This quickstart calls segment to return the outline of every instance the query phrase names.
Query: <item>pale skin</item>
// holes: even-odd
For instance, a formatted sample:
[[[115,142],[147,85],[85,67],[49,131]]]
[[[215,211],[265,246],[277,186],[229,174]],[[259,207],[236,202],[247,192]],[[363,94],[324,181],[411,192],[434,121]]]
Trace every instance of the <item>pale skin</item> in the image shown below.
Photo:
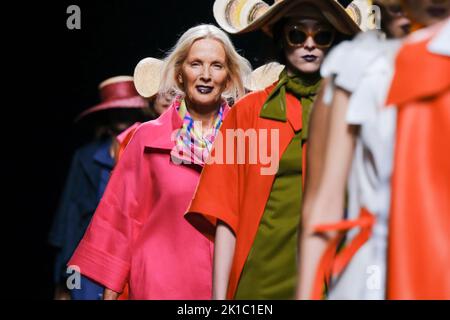
[[[215,240],[214,264],[213,275],[213,293],[212,300],[225,300],[227,292],[229,279],[235,248],[236,238],[232,230],[223,222],[219,221],[217,226]]]
[[[310,131],[308,136],[308,140],[306,165],[307,169],[305,175],[305,179],[306,183],[304,193],[304,198],[303,205],[304,209],[309,208],[311,197],[317,193],[320,184],[319,183],[322,175],[324,163],[324,156],[326,149],[326,143],[329,129],[330,115],[331,108],[323,103],[324,88],[327,86],[330,81],[329,79],[324,79],[321,87],[317,95],[311,115],[309,125]]]
[[[213,282],[213,300],[222,300],[226,299],[230,273],[234,255],[236,240],[236,236],[228,225],[219,221],[216,229],[214,257]],[[285,53],[288,64],[287,65],[288,74],[292,75],[296,70],[304,73],[314,73],[318,71],[325,55],[325,51],[317,47],[312,37],[308,37],[305,43],[299,47],[290,47],[285,44]],[[309,18],[293,17],[288,20],[288,23],[301,23],[305,28],[314,30],[316,28],[326,23],[325,21],[319,21]],[[316,61],[308,62],[301,58],[306,55],[313,55],[317,57]]]
[[[197,41],[193,44],[187,57],[182,65],[180,74],[178,80],[183,87],[185,94],[185,99],[188,110],[195,121],[202,121],[203,128],[207,129],[211,127],[216,116],[221,103],[222,94],[226,89],[229,84],[229,79],[226,62],[226,54],[222,44],[218,41],[213,39],[202,39]]]
[[[186,106],[190,114],[195,121],[202,121],[202,128],[206,130],[212,127],[214,121],[221,103],[222,95],[227,88],[230,82],[226,63],[227,59],[224,47],[217,39],[199,39],[193,43],[186,58],[182,64],[177,79],[185,94],[185,98]],[[105,288],[103,300],[116,300],[121,294],[110,289]]]
[[[171,92],[166,92],[168,93],[158,93],[156,97],[154,102],[153,107],[157,114],[160,115],[164,113],[170,106],[175,96],[175,93]]]
[[[327,224],[343,220],[346,183],[351,164],[357,132],[357,127],[347,125],[345,118],[348,108],[349,93],[341,89],[337,88],[335,92],[329,116],[331,120],[328,132],[322,176],[316,173],[315,177],[319,182],[313,180],[313,188],[306,191],[303,207],[303,223],[299,240],[300,253],[299,264],[299,278],[297,292],[297,299],[310,299],[317,266],[329,242],[336,234],[331,232],[319,235],[314,233],[313,228],[320,224]]]
[[[382,10],[381,14],[383,19],[386,18],[384,21],[384,26],[385,30],[383,30],[386,34],[388,38],[400,38],[406,36],[410,31],[411,26],[411,22],[409,18],[405,14],[398,0],[393,0],[389,1],[385,1],[381,2],[375,1],[374,4],[380,6]]]
[[[310,121],[310,132],[308,138],[307,154],[306,165],[307,169],[306,171],[302,210],[302,224],[304,226],[309,217],[307,213],[311,212],[312,200],[316,198],[318,193],[321,179],[325,162],[324,160],[327,146],[326,143],[328,137],[330,125],[330,118],[331,108],[323,103],[323,99],[324,89],[330,80],[328,79],[324,79],[324,84],[321,88],[317,96],[311,116]],[[299,244],[298,246],[300,249],[303,239],[302,229],[300,225],[299,240]],[[297,297],[299,297],[299,286],[297,283]],[[299,268],[299,272],[301,272],[301,263],[304,260],[300,260]],[[305,280],[308,281],[312,281],[312,277]],[[313,252],[308,254],[317,255]]]

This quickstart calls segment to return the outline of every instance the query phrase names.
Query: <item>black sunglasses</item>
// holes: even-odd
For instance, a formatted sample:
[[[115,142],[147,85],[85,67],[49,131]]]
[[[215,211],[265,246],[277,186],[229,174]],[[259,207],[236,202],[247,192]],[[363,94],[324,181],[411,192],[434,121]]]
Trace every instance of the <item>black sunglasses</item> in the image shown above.
[[[297,25],[292,25],[286,27],[284,31],[285,38],[288,45],[294,47],[298,47],[303,45],[307,41],[308,37],[312,37],[317,47],[322,48],[327,48],[331,46],[335,38],[336,33],[334,29],[319,29],[312,31],[306,29],[305,27]]]

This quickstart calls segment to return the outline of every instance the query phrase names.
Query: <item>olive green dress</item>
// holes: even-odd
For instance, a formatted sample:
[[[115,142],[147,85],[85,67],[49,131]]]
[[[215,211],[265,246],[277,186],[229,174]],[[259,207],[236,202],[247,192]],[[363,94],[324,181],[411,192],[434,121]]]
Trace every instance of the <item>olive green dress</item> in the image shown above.
[[[243,269],[235,297],[235,299],[244,299],[248,300],[259,299],[294,299],[297,277],[297,265],[298,231],[301,213],[302,193],[302,135],[300,129],[291,141],[281,158],[278,170],[253,245]]]
[[[293,94],[301,102],[302,110],[302,129],[296,132],[290,143],[281,157],[278,170],[252,247],[250,251],[243,269],[234,299],[262,300],[271,299],[281,299],[286,300],[295,298],[297,279],[298,232],[301,214],[302,196],[302,146],[307,141],[309,128],[309,120],[315,96],[320,86],[320,74],[303,74],[297,73],[290,76],[285,68],[280,75],[280,79],[263,106],[260,117],[279,121],[287,121],[287,115],[286,92]]]

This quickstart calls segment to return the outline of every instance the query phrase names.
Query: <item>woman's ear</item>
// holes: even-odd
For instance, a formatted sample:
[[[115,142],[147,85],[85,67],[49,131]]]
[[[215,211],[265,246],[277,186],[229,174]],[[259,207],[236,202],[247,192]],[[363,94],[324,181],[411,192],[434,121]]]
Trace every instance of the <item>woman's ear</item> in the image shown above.
[[[181,73],[179,74],[178,75],[177,79],[179,84],[182,85],[183,83],[183,79]]]

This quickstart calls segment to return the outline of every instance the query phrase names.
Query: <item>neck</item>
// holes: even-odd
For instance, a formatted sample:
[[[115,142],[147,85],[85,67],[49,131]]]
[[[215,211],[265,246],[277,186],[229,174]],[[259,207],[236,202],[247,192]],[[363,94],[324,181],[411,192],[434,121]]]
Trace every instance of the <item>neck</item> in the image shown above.
[[[218,105],[211,108],[207,108],[199,106],[194,105],[186,101],[186,107],[194,121],[201,121],[202,123],[202,128],[204,129],[208,129],[212,127],[215,119],[219,111],[220,105],[219,103]]]
[[[296,69],[291,68],[287,68],[287,75],[290,77],[295,77],[299,78],[304,85],[313,85],[317,83],[321,78],[320,71],[319,71],[312,73],[308,73],[302,72]]]

